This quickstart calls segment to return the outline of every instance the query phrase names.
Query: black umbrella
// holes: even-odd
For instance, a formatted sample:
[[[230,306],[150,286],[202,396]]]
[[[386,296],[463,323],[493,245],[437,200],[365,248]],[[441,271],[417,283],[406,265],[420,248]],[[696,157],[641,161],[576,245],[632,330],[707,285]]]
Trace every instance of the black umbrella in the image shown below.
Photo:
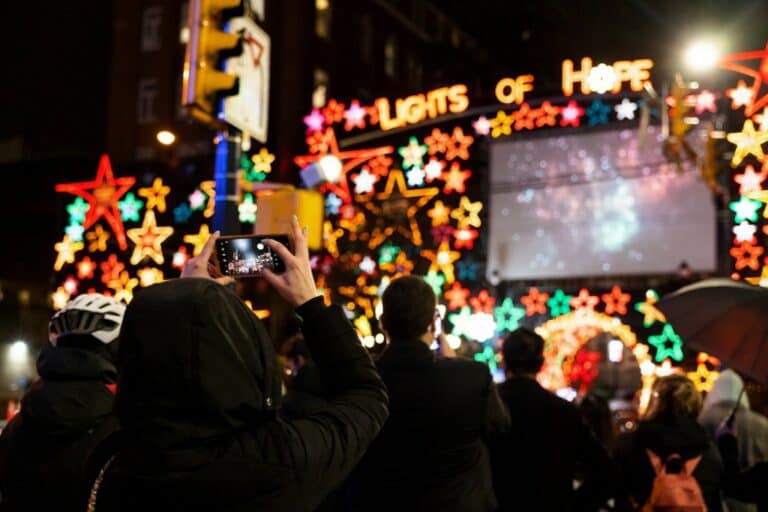
[[[768,385],[768,289],[725,279],[709,279],[683,288],[663,298],[656,306],[666,315],[668,323],[672,324],[687,346],[716,356],[730,367]]]

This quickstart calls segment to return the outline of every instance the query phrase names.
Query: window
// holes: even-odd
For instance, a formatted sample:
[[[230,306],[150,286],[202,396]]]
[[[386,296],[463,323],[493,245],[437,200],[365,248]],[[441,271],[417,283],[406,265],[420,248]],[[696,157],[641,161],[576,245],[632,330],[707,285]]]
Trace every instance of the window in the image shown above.
[[[153,77],[149,78],[143,78],[139,80],[137,99],[137,124],[147,124],[156,121],[155,108],[155,102],[158,91],[158,80]]]
[[[162,41],[160,29],[162,18],[162,6],[154,6],[144,9],[142,16],[142,25],[141,48],[141,52],[151,52],[160,50],[162,45]]]
[[[386,75],[390,77],[395,77],[396,73],[396,63],[398,50],[396,38],[394,34],[390,34],[386,39],[384,50],[384,70]]]
[[[367,63],[371,61],[373,57],[373,24],[369,14],[366,14],[361,17],[360,24],[360,60]]]
[[[316,19],[315,20],[315,29],[317,36],[323,39],[330,39],[331,23],[331,0],[315,0]]]
[[[328,73],[322,69],[314,69],[314,83],[312,97],[312,104],[314,108],[321,108],[326,104],[327,100],[328,84],[329,80]]]

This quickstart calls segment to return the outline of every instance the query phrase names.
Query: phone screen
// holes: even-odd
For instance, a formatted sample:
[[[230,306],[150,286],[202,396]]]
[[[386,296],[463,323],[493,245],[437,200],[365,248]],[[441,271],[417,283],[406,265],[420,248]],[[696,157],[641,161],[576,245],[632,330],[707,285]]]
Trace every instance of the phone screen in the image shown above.
[[[275,273],[281,273],[285,271],[285,264],[279,256],[262,241],[266,239],[274,239],[289,248],[289,240],[287,235],[246,235],[244,236],[228,236],[219,238],[216,244],[218,263],[220,271],[224,275],[237,278],[261,276],[265,267]]]

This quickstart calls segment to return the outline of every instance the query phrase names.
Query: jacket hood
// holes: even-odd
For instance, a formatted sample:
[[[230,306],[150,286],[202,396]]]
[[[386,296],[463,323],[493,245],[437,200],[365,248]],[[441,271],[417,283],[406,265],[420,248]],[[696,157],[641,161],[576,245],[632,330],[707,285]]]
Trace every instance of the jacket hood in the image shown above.
[[[259,424],[273,416],[280,396],[280,381],[273,347],[262,324],[245,304],[232,292],[211,280],[184,278],[155,285],[138,294],[128,307],[123,321],[118,359],[119,377],[116,411],[129,439],[140,440],[157,449],[169,449],[194,446],[196,441],[210,440],[236,430]]]
[[[665,457],[673,453],[677,453],[686,458],[692,457],[705,451],[709,446],[709,438],[707,433],[694,419],[684,416],[673,416],[664,419],[641,423],[638,432],[643,446],[649,448],[660,456]]]
[[[744,383],[742,379],[737,373],[729,369],[720,373],[719,377],[714,383],[712,389],[704,399],[703,410],[706,410],[718,403],[728,402],[734,406],[737,400],[740,400],[739,405],[749,410],[750,406],[749,399],[746,393],[741,393],[744,388]]]
[[[80,435],[101,423],[112,413],[114,397],[107,387],[107,383],[115,382],[117,370],[110,362],[91,351],[71,348],[54,348],[49,346],[43,349],[37,361],[37,368],[41,379],[31,386],[22,400],[21,415],[25,428],[38,432],[48,439],[59,439],[66,437]]]

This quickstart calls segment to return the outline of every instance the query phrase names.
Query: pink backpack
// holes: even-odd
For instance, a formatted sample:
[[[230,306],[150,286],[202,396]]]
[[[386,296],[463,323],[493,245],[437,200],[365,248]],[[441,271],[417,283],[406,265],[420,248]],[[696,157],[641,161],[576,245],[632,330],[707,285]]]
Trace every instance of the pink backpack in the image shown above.
[[[655,474],[651,495],[640,511],[645,512],[708,512],[700,486],[692,474],[701,459],[701,455],[683,462],[679,454],[672,454],[664,461],[657,455],[650,450],[646,450]],[[679,459],[680,473],[668,473],[670,462]]]

